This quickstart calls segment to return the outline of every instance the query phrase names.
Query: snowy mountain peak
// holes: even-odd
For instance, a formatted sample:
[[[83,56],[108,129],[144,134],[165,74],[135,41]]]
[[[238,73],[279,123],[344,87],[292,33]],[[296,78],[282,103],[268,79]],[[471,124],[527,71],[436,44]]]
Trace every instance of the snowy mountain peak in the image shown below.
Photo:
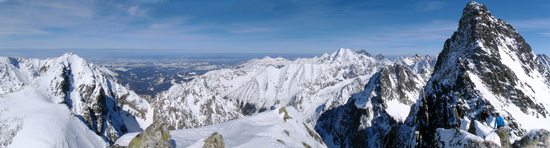
[[[119,136],[128,132],[140,131],[149,125],[153,118],[153,111],[151,106],[147,101],[118,83],[112,72],[103,67],[87,63],[84,59],[75,54],[68,53],[56,58],[50,58],[46,60],[4,57],[0,60],[0,116],[13,116],[24,119],[23,123],[32,122],[47,122],[43,118],[27,117],[26,114],[39,114],[44,117],[55,116],[59,114],[69,115],[64,119],[59,119],[58,125],[50,127],[46,125],[36,124],[23,125],[23,129],[39,128],[44,129],[52,128],[51,134],[60,134],[57,136],[79,136],[78,133],[64,133],[56,130],[64,128],[65,124],[70,124],[87,129],[103,142],[111,143]],[[30,106],[25,108],[13,107],[31,102],[40,107]],[[48,107],[52,112],[43,112],[32,108]],[[64,144],[64,141],[47,141],[43,142],[52,142],[52,144]],[[12,110],[19,113],[7,112],[1,112],[3,110]],[[0,117],[0,124],[4,120]],[[25,129],[22,134],[26,134]]]
[[[421,135],[426,139],[425,143],[432,143],[433,138],[436,128],[457,128],[463,121],[469,120],[490,125],[492,118],[488,118],[492,112],[500,110],[511,126],[513,139],[523,135],[529,130],[539,128],[547,128],[550,123],[550,102],[547,98],[550,94],[547,78],[545,78],[540,65],[530,47],[520,34],[515,31],[513,27],[502,20],[498,19],[491,15],[484,5],[470,2],[466,6],[457,31],[453,33],[452,37],[446,40],[442,51],[439,55],[432,76],[426,85],[423,101],[420,105],[421,113],[417,114],[423,123],[427,123],[425,127],[420,127]],[[487,135],[477,135],[483,137]]]
[[[472,1],[468,3],[464,9],[465,14],[467,12],[488,12],[487,8],[483,4],[473,1]]]
[[[341,48],[332,54],[334,55],[332,56],[344,56],[349,55],[355,53],[355,51],[351,49],[345,48]]]
[[[62,56],[54,58],[55,60],[60,61],[64,61],[72,63],[87,63],[86,60],[76,54],[69,52],[68,53],[64,53]]]
[[[340,59],[351,58],[355,57],[356,52],[350,49],[342,48],[340,48],[340,49],[333,53],[332,52],[331,58],[337,60],[335,59]]]
[[[384,66],[372,76],[371,76],[361,92],[354,94],[345,104],[329,110],[320,115],[316,125],[316,129],[323,138],[329,147],[392,147],[397,142],[404,142],[398,140],[390,141],[392,133],[397,131],[395,125],[404,122],[408,115],[411,106],[419,96],[421,89],[429,78],[434,60],[430,56],[422,57],[414,57],[401,57],[391,65]]]
[[[324,54],[320,57],[322,61],[324,61],[332,63],[340,63],[352,61],[370,60],[373,61],[387,61],[387,60],[384,56],[380,55],[373,56],[373,55],[364,50],[354,50],[345,48],[341,48],[338,50],[330,54]]]
[[[70,58],[68,57],[82,58],[76,54],[75,54],[71,52],[67,52],[65,53],[61,56],[58,58]]]
[[[260,59],[251,60],[234,68],[211,71],[183,84],[176,85],[167,91],[157,96],[156,103],[158,112],[165,112],[159,118],[169,121],[170,125],[176,129],[201,126],[218,123],[233,119],[242,115],[248,115],[284,106],[292,106],[304,113],[307,118],[308,122],[315,122],[318,115],[326,110],[346,103],[351,94],[361,91],[368,79],[381,68],[385,65],[392,64],[389,60],[377,60],[365,54],[343,48],[332,53],[317,57],[292,60]],[[198,110],[190,110],[186,108],[211,108],[212,112],[205,113]],[[198,119],[193,121],[189,119]]]
[[[396,64],[400,64],[409,68],[418,74],[422,74],[424,78],[428,78],[433,70],[433,66],[435,65],[436,59],[433,57],[428,55],[422,56],[421,56],[417,54],[415,56],[407,57],[398,57],[395,61]]]

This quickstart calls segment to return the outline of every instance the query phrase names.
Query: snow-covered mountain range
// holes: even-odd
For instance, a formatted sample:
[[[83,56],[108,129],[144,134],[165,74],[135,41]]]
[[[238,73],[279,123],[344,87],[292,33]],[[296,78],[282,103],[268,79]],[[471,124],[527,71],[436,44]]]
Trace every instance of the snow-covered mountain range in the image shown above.
[[[433,59],[428,56],[423,57],[419,56],[400,58],[394,62],[381,56],[373,56],[363,51],[355,51],[348,49],[341,49],[331,54],[325,54],[320,57],[299,59],[292,61],[281,58],[267,58],[251,60],[234,69],[224,69],[210,72],[204,75],[198,76],[192,81],[177,85],[157,96],[156,100],[151,104],[118,83],[113,73],[103,67],[88,63],[83,59],[73,54],[66,54],[60,57],[42,60],[6,57],[1,57],[2,81],[0,99],[2,132],[2,144],[13,146],[45,145],[54,147],[59,146],[100,147],[112,144],[120,136],[130,132],[138,132],[152,123],[153,119],[166,121],[174,129],[203,126],[220,123],[249,115],[256,116],[257,113],[288,106],[299,113],[301,124],[312,127],[319,115],[326,110],[345,104],[351,95],[362,90],[371,76],[395,63],[413,71],[426,75],[430,72]],[[47,122],[51,119],[55,119],[56,123],[48,124],[31,124],[35,122]],[[35,134],[36,131],[47,131],[48,135]],[[21,140],[42,141],[37,143],[31,142],[20,142]],[[154,108],[158,113],[153,117]],[[314,140],[324,144],[319,138]],[[315,132],[311,127],[308,133]],[[259,96],[263,99],[253,99]],[[285,97],[280,97],[283,93]]]
[[[548,57],[544,55],[535,55],[527,43],[512,26],[492,16],[485,6],[476,2],[470,2],[466,6],[457,31],[445,43],[443,51],[439,54],[433,73],[429,76],[394,68],[393,72],[383,69],[378,75],[371,78],[364,91],[353,96],[347,104],[322,114],[317,122],[316,129],[323,138],[329,147],[410,147],[414,146],[431,147],[480,147],[511,146],[504,143],[517,142],[513,145],[520,145],[518,140],[529,133],[548,133],[537,131],[539,129],[550,129],[550,119],[548,115],[550,102],[547,97],[550,90],[548,83]],[[506,119],[511,130],[510,138],[501,139],[493,129],[495,118],[493,112],[500,112]],[[539,135],[541,143],[533,144],[544,147],[548,146],[550,138]],[[396,84],[401,84],[399,89],[394,89]]]
[[[175,129],[194,127],[218,123],[242,116],[286,106],[292,106],[304,114],[309,123],[314,123],[319,115],[326,110],[345,104],[351,95],[361,91],[372,75],[388,65],[399,63],[406,68],[419,73],[424,77],[430,74],[434,60],[428,56],[417,56],[400,58],[396,61],[392,61],[380,56],[373,56],[363,51],[355,51],[348,49],[341,49],[331,54],[325,54],[319,57],[298,59],[291,61],[281,58],[271,58],[255,59],[247,62],[233,69],[226,69],[211,71],[195,78],[190,82],[174,86],[167,91],[157,96],[155,104],[157,111],[166,113],[158,116],[160,120],[165,120]]]
[[[324,139],[328,146],[333,147],[343,146],[344,147],[385,147],[388,140],[386,137],[390,137],[390,134],[399,132],[397,128],[399,124],[402,124],[409,114],[409,110],[417,99],[431,72],[432,66],[435,61],[428,57],[422,58],[417,56],[412,58],[399,58],[396,63],[385,67],[371,77],[366,85],[364,90],[354,95],[349,99],[347,104],[338,107],[323,113],[317,122],[316,129]],[[422,68],[417,67],[422,64]]]
[[[541,147],[550,146],[550,99],[550,57],[534,54],[529,45],[511,25],[493,16],[484,5],[470,1],[465,7],[456,32],[444,44],[443,49],[436,59],[430,56],[420,56],[400,57],[392,60],[360,50],[342,49],[316,57],[291,60],[267,57],[248,61],[236,67],[210,71],[159,93],[149,102],[118,83],[113,73],[103,67],[92,64],[73,54],[44,60],[0,57],[0,146],[24,147],[104,147],[112,145],[123,146],[130,144],[134,137],[154,137],[156,133],[160,133],[156,139],[167,139],[169,134],[175,147],[201,147],[216,141],[229,147],[454,147],[490,147],[507,146],[506,141],[517,147],[532,145]],[[505,117],[510,130],[510,138],[500,138],[493,129],[495,117],[491,114],[498,111]],[[166,124],[170,131],[142,133],[154,121],[163,122],[152,127]]]
[[[156,98],[155,106],[158,112],[164,112],[155,119],[166,121],[172,129],[190,128],[219,123],[246,116],[260,116],[256,113],[277,109],[281,107],[293,107],[304,116],[304,125],[313,126],[319,121],[324,122],[319,124],[333,124],[317,118],[326,112],[332,112],[338,108],[349,106],[349,100],[356,100],[358,108],[371,111],[371,117],[364,126],[377,125],[382,122],[370,120],[386,118],[384,122],[402,122],[408,116],[408,110],[402,110],[402,108],[408,109],[417,99],[419,92],[429,77],[435,63],[435,59],[429,56],[421,56],[401,57],[394,60],[389,60],[380,55],[374,56],[364,51],[356,51],[348,49],[341,49],[333,53],[311,58],[303,58],[290,61],[283,58],[271,58],[255,59],[242,64],[236,68],[211,71],[195,78],[191,82],[176,85]],[[385,110],[383,117],[376,117],[372,114],[373,110],[383,110],[388,107],[387,114]],[[372,103],[377,106],[383,105],[374,109],[370,102],[373,98],[380,98],[378,102]],[[387,104],[379,104],[385,100]],[[391,123],[383,126],[391,127]],[[379,96],[385,96],[382,100]],[[347,114],[341,116],[352,116]]]
[[[113,142],[120,136],[126,133],[140,131],[153,122],[153,110],[151,105],[133,92],[118,84],[110,71],[102,67],[87,63],[85,60],[73,54],[66,54],[61,57],[43,60],[5,57],[0,57],[0,96],[0,122],[2,133],[0,143],[16,147],[38,146],[43,147],[56,147],[65,146],[72,147],[105,145]]]

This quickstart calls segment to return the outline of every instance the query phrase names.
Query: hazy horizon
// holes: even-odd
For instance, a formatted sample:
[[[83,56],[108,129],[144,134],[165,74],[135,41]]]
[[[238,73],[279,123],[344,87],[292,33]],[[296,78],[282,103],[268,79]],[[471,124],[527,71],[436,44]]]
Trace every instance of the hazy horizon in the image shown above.
[[[207,59],[230,60],[247,60],[256,58],[273,57],[282,57],[288,59],[304,58],[319,57],[326,53],[330,54],[340,49],[334,49],[333,51],[314,53],[300,53],[286,52],[288,53],[281,52],[277,53],[273,52],[244,52],[240,51],[232,52],[223,51],[219,52],[205,51],[198,51],[175,49],[164,49],[151,51],[151,49],[0,49],[0,56],[11,57],[36,58],[51,58],[58,57],[66,53],[73,53],[88,60],[95,61],[119,59],[127,60],[128,59],[157,59],[161,60],[172,59],[193,59],[202,60]],[[417,55],[415,54],[387,55],[381,54],[385,57],[391,59],[398,57]],[[363,50],[368,52],[373,55],[377,55],[382,53],[374,53],[368,50],[360,49],[351,49],[354,50]],[[437,56],[438,55],[424,54],[418,54],[419,55]]]

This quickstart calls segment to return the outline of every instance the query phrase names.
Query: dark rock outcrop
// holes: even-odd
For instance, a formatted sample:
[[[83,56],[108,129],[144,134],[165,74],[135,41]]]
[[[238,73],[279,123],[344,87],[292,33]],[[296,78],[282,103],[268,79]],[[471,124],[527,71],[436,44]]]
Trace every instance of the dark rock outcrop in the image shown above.
[[[528,133],[524,137],[519,140],[514,142],[512,146],[512,147],[517,148],[537,148],[550,147],[550,131],[542,129],[538,130],[535,130]]]
[[[408,134],[413,130],[408,127],[399,125],[404,121],[408,113],[394,112],[396,110],[400,110],[409,109],[414,103],[420,93],[422,87],[427,79],[421,73],[416,73],[407,67],[399,63],[392,66],[385,67],[371,77],[368,83],[363,91],[352,96],[346,104],[336,108],[327,111],[320,116],[315,127],[316,131],[323,137],[325,142],[330,146],[353,147],[400,147],[408,144],[412,136]],[[394,105],[406,107],[396,109]]]
[[[151,147],[160,148],[172,148],[175,146],[174,145],[169,132],[166,127],[166,124],[165,124],[161,122],[155,122],[144,130],[144,131],[131,140],[128,146],[130,148],[153,148]]]
[[[216,132],[209,137],[204,140],[204,143],[203,148],[225,148],[224,140],[222,135]]]

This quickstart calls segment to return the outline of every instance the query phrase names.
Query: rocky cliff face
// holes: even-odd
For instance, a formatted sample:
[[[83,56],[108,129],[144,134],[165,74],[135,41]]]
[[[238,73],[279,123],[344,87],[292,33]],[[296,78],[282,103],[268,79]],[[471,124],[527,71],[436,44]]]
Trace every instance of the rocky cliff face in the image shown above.
[[[180,129],[184,128],[197,127],[219,123],[244,116],[239,112],[239,108],[232,102],[225,99],[218,93],[212,90],[207,87],[208,84],[201,79],[197,79],[187,83],[173,86],[168,90],[158,95],[154,105],[157,113],[154,119],[158,120],[165,121],[170,129]]]
[[[470,1],[464,9],[463,15],[460,20],[458,30],[445,43],[443,50],[439,55],[434,71],[425,88],[425,93],[417,105],[417,109],[409,122],[415,122],[422,138],[422,143],[426,146],[434,146],[438,138],[434,134],[437,128],[447,129],[460,127],[464,120],[479,121],[476,125],[490,127],[493,123],[493,117],[489,114],[495,111],[500,111],[507,120],[509,125],[512,129],[512,139],[516,139],[525,134],[529,129],[542,128],[550,124],[549,108],[550,102],[546,98],[550,93],[545,77],[530,47],[514,28],[505,22],[492,16],[484,5]],[[479,132],[480,128],[467,126],[463,130],[470,131],[482,137],[487,136]]]
[[[544,129],[540,129],[538,130],[534,130],[527,133],[524,137],[519,140],[514,142],[512,146],[513,147],[518,148],[533,147],[550,147],[550,131]]]
[[[546,56],[548,55],[541,54],[539,55],[537,55],[537,59],[540,73],[546,78],[546,84],[550,86],[550,57]]]
[[[400,133],[411,129],[401,129],[400,125],[404,122],[408,115],[411,107],[417,99],[431,72],[431,65],[435,64],[430,57],[420,57],[416,56],[408,58],[401,58],[397,61],[406,61],[404,62],[397,62],[393,65],[384,67],[378,72],[372,76],[362,92],[356,94],[351,97],[347,104],[328,111],[324,113],[320,116],[315,129],[324,139],[325,143],[331,147],[387,147],[396,146],[400,141],[397,136],[408,132]],[[424,63],[425,68],[419,68],[418,65]]]
[[[152,122],[153,115],[153,111],[149,103],[131,91],[118,84],[112,72],[102,67],[87,63],[85,60],[73,54],[66,54],[57,58],[42,60],[5,57],[0,57],[0,94],[8,94],[18,92],[27,88],[32,88],[37,90],[31,93],[36,93],[47,98],[49,102],[63,104],[76,117],[86,124],[90,129],[110,143],[114,142],[119,136],[128,132],[133,132],[140,131]]]

